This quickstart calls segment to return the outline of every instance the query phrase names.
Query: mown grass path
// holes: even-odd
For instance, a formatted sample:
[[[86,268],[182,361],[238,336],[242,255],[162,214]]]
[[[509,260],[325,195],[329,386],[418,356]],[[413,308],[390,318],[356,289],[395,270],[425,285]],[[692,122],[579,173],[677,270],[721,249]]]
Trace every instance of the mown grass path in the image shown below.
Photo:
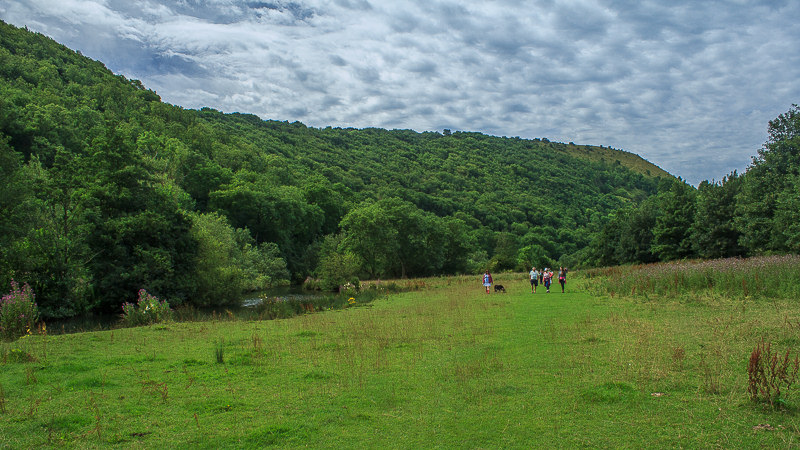
[[[211,448],[284,447],[339,448],[724,447],[790,447],[798,444],[798,421],[792,410],[777,411],[751,402],[746,395],[746,361],[756,340],[764,336],[785,347],[800,342],[796,329],[784,324],[800,320],[792,300],[745,304],[714,299],[692,302],[616,299],[591,296],[585,284],[570,282],[567,293],[531,294],[523,276],[500,275],[510,293],[485,295],[475,279],[436,280],[430,290],[399,294],[369,305],[281,320],[256,322],[228,321],[181,323],[60,336],[30,336],[2,347],[5,362],[0,366],[0,447],[157,448],[168,446]],[[31,355],[36,361],[19,360],[19,355]]]

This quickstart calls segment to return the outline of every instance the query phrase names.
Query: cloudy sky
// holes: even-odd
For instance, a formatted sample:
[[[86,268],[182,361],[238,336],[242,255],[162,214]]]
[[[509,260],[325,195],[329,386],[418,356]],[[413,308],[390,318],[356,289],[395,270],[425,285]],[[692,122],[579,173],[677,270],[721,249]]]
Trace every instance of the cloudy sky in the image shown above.
[[[718,180],[733,170],[743,171],[767,138],[767,123],[800,101],[800,2],[793,0],[746,1],[658,0],[486,0],[480,1],[412,0],[0,0],[0,19],[42,33],[104,64],[116,73],[140,80],[167,102],[190,108],[208,106],[226,112],[254,113],[265,119],[300,121],[310,126],[403,128],[420,131],[465,130],[501,136],[546,137],[553,141],[609,146],[630,151],[695,184],[702,180]]]

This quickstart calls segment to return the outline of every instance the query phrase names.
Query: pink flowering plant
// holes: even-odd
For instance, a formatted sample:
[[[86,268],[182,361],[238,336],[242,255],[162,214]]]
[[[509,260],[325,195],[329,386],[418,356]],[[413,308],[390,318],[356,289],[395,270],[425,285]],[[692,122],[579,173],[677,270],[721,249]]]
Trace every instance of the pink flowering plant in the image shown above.
[[[34,327],[39,318],[39,313],[34,294],[31,288],[27,283],[20,287],[16,281],[11,280],[11,291],[0,300],[0,337],[4,340],[13,340],[30,333]]]
[[[172,312],[166,300],[160,300],[146,291],[145,289],[140,289],[138,293],[138,299],[135,305],[127,302],[122,305],[123,312],[122,317],[123,324],[127,326],[138,326],[164,322],[172,320]]]

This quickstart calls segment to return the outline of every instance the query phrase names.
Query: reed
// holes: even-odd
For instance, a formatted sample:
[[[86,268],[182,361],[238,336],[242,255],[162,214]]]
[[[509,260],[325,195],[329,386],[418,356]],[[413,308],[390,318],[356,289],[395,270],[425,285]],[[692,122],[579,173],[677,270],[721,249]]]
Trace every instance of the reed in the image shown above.
[[[587,271],[586,276],[594,281],[594,291],[599,294],[614,296],[620,295],[624,296],[670,298],[697,299],[702,297],[735,299],[786,298],[795,298],[800,296],[800,255],[775,255],[742,259],[732,258],[703,261],[685,261],[596,269]]]

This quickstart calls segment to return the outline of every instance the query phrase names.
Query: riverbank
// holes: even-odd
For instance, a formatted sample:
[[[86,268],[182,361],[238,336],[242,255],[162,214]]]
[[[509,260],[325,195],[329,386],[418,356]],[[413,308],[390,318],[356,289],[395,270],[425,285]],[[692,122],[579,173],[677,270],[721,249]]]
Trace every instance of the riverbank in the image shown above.
[[[364,280],[358,290],[353,289],[349,292],[336,293],[305,289],[300,285],[282,286],[246,294],[238,304],[204,307],[200,308],[187,305],[182,305],[175,308],[173,317],[176,322],[191,322],[221,320],[260,320],[289,317],[293,315],[324,310],[335,306],[340,308],[348,304],[351,296],[358,303],[365,304],[381,296],[401,292],[440,288],[456,284],[469,283],[475,276],[453,276],[416,279]],[[64,334],[112,330],[121,327],[121,314],[88,314],[64,319],[52,319],[45,322],[50,334]],[[283,306],[277,312],[275,306]]]

